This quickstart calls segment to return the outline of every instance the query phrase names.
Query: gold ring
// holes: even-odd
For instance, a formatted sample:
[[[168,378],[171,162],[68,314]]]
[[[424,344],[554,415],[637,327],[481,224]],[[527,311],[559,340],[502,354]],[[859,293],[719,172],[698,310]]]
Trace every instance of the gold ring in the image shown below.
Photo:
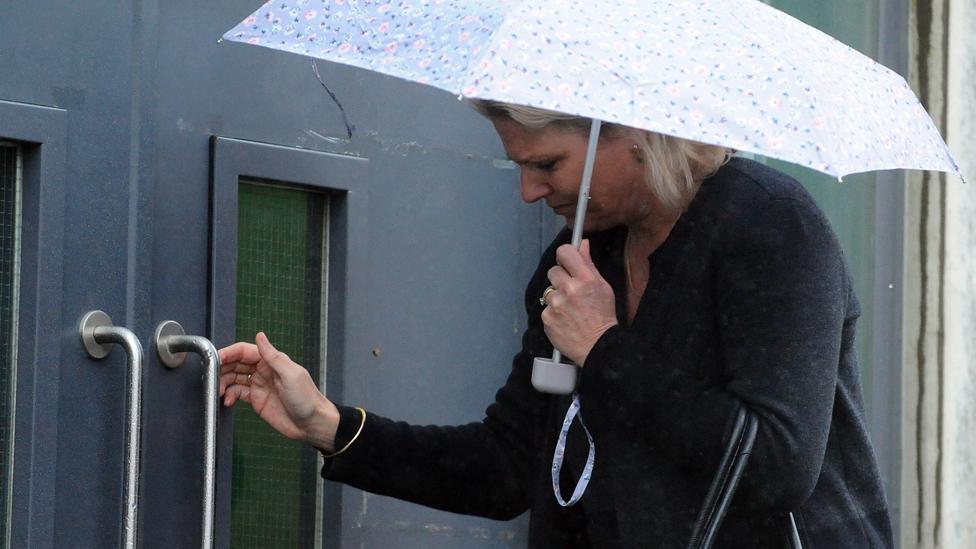
[[[548,306],[549,303],[548,298],[550,294],[556,291],[556,288],[550,284],[544,291],[542,295],[539,300],[540,303],[543,307]]]

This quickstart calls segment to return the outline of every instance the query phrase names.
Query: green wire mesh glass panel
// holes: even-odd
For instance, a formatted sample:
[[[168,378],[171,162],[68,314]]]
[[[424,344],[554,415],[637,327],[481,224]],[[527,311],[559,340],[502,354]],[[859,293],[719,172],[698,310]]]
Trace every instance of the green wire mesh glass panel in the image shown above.
[[[318,383],[321,355],[321,326],[323,265],[324,195],[243,181],[239,187],[239,208],[236,331],[236,340],[252,341],[257,331],[264,331],[278,348],[307,368]],[[277,434],[244,405],[235,409],[232,484],[231,546],[235,548],[301,548],[314,546],[317,475],[317,456],[314,450]]]
[[[16,319],[16,297],[18,234],[18,189],[20,148],[0,143],[0,544],[5,544],[7,539],[10,502],[11,455],[13,447],[12,432],[13,410]]]

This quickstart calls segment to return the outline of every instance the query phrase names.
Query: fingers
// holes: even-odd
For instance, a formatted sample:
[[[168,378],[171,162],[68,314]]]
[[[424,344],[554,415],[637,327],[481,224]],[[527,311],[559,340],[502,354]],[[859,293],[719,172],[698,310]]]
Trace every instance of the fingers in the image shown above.
[[[238,398],[250,403],[251,388],[265,388],[271,385],[271,378],[274,374],[268,365],[262,364],[250,373],[234,372],[221,373],[220,380],[219,395],[224,397],[225,406],[232,406]]]
[[[227,387],[237,384],[245,385],[249,385],[251,381],[251,374],[256,377],[261,365],[260,363],[256,365],[251,365],[242,363],[221,364],[219,380],[219,394],[223,395]]]
[[[256,337],[256,345],[262,361],[273,369],[275,373],[281,376],[289,373],[289,367],[294,364],[288,356],[274,347],[263,332],[259,332]]]
[[[222,371],[219,378],[219,395],[223,396],[226,391],[231,387],[236,386],[246,386],[251,384],[252,378],[252,372]]]
[[[219,384],[219,393],[222,397],[231,388],[238,387],[235,391],[239,391],[240,387],[248,387],[261,378],[260,372],[262,363],[262,359],[256,345],[251,343],[243,342],[237,342],[218,351],[221,361]],[[235,393],[231,401],[235,401],[239,394]]]
[[[558,265],[551,268],[548,272],[549,281],[557,290],[561,290],[567,294],[573,293],[578,283],[586,283],[603,278],[595,266],[590,255],[590,241],[586,239],[581,242],[581,246],[578,250],[570,244],[564,244],[558,248],[556,257]],[[549,303],[553,303],[550,298]],[[557,297],[553,294],[553,298]]]
[[[568,272],[563,267],[556,265],[548,271],[547,275],[551,285],[558,290],[566,290],[572,285],[572,278]]]
[[[549,333],[550,327],[554,320],[555,308],[550,306],[543,309],[541,315],[541,319],[543,322],[543,327],[546,334],[551,340],[551,334]]]
[[[260,355],[256,346],[253,344],[245,342],[237,342],[227,347],[222,348],[218,352],[222,365],[232,365],[239,363],[254,365],[258,363],[260,359]]]
[[[589,255],[589,242],[586,240],[581,243],[581,249],[576,248],[570,244],[565,244],[557,248],[556,257],[557,263],[562,267],[574,278],[579,278],[585,281],[590,280],[595,273],[595,269]],[[582,252],[583,245],[587,248],[585,257]]]
[[[239,385],[234,385],[229,388],[223,396],[223,402],[225,406],[229,407],[234,405],[239,400],[250,403],[251,392],[250,387]]]
[[[219,351],[222,361],[219,383],[219,394],[224,397],[224,405],[231,406],[239,399],[250,403],[251,388],[271,387],[273,378],[286,375],[293,380],[295,372],[304,373],[304,369],[297,365],[284,353],[275,348],[262,331],[256,335],[255,344],[245,343],[236,343]]]
[[[590,243],[589,239],[585,239],[581,241],[581,245],[579,251],[586,264],[592,271],[596,271],[596,267],[591,257],[590,252]]]

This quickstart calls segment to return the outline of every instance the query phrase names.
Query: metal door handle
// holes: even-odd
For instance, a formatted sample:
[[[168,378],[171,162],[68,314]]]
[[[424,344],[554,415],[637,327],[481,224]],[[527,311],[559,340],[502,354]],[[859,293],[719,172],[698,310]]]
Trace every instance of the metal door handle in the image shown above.
[[[213,343],[201,336],[186,335],[181,325],[174,321],[164,321],[157,327],[154,338],[154,342],[160,361],[169,368],[179,367],[184,362],[187,351],[201,355],[205,376],[205,440],[203,513],[202,522],[202,548],[211,549],[213,545],[213,536],[216,447],[216,433],[218,402],[218,384],[220,365],[219,355]]]
[[[123,526],[123,546],[127,549],[135,549],[138,530],[138,490],[142,395],[142,375],[143,349],[139,340],[132,331],[122,327],[113,326],[110,316],[99,310],[94,310],[85,314],[80,323],[79,329],[84,349],[91,358],[101,359],[107,356],[111,350],[110,344],[120,344],[127,352],[127,415],[126,446],[125,502]]]

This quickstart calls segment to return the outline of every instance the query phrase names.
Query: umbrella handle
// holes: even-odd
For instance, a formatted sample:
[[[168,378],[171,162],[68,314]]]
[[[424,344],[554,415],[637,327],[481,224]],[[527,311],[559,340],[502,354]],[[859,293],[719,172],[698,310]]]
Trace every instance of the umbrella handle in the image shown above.
[[[538,391],[553,394],[571,394],[575,388],[578,374],[576,365],[561,362],[561,352],[555,348],[551,360],[539,357],[535,358],[533,365],[532,384]],[[584,221],[589,198],[589,192],[595,161],[596,152],[602,123],[599,119],[592,119],[585,163],[579,192],[575,219],[571,243],[577,249],[581,246]]]

